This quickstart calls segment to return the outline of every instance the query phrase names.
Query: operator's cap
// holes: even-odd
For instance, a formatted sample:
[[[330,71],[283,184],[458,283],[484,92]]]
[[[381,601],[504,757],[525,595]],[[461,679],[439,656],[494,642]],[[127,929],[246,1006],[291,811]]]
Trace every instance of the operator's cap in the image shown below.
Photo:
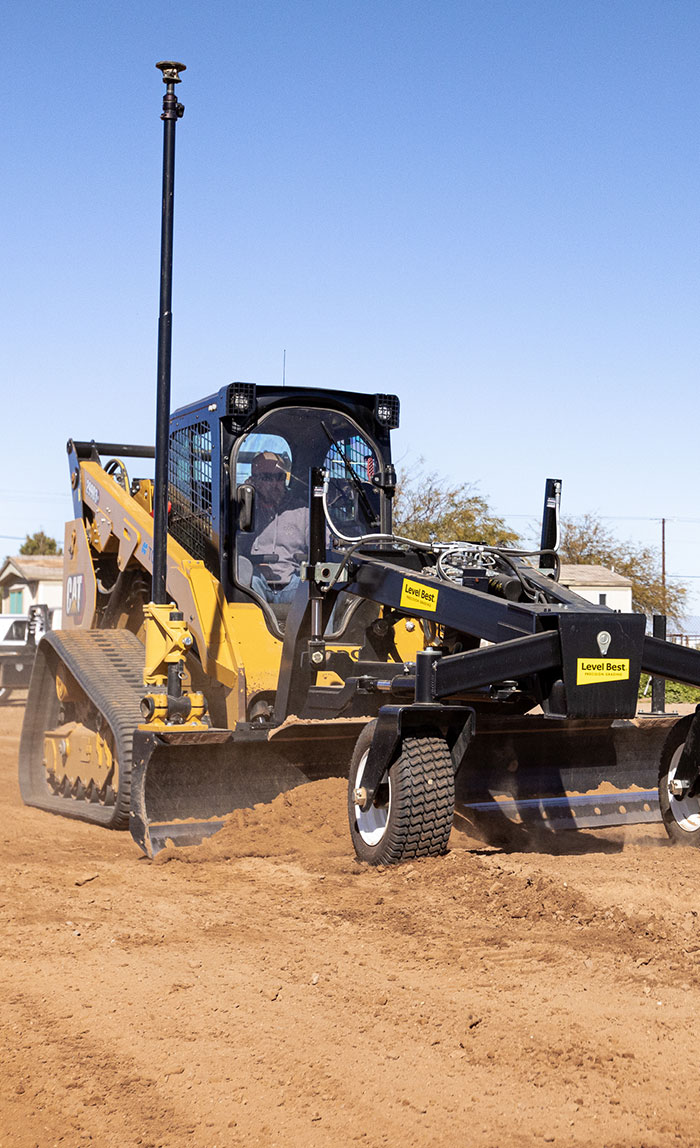
[[[262,451],[255,455],[252,460],[252,468],[258,470],[266,470],[281,469],[287,471],[286,461],[281,454],[271,451]]]
[[[253,457],[251,464],[251,477],[254,481],[256,476],[273,475],[279,475],[288,481],[290,464],[288,458],[274,451],[261,451]]]

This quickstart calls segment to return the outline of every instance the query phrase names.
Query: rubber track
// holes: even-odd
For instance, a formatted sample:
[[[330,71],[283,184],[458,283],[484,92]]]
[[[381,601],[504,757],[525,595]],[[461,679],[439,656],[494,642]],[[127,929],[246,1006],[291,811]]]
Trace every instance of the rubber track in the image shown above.
[[[401,756],[393,768],[397,774],[394,790],[397,799],[392,799],[394,817],[391,833],[391,852],[396,854],[395,859],[400,860],[439,855],[446,852],[454,815],[455,797],[454,772],[450,754],[445,741],[439,738],[409,738],[404,741]]]
[[[40,643],[29,692],[20,748],[20,786],[25,803],[119,830],[128,826],[130,803],[131,769],[134,731],[141,720],[140,703],[144,690],[142,677],[144,650],[137,637],[127,630],[50,631]],[[60,661],[67,667],[88,698],[103,716],[113,734],[119,771],[119,787],[116,804],[111,807],[54,795],[46,782],[43,761],[43,742],[45,730],[55,724],[55,671]]]

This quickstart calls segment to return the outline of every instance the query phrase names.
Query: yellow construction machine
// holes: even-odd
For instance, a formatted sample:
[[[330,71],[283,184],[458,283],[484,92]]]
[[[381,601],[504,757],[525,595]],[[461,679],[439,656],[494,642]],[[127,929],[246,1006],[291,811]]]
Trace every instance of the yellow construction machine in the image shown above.
[[[700,653],[645,635],[645,617],[589,604],[557,582],[558,481],[548,481],[540,551],[533,555],[465,540],[428,544],[394,535],[391,505],[396,483],[389,438],[400,417],[396,396],[232,383],[170,415],[170,350],[174,133],[182,108],[174,94],[183,65],[164,61],[163,255],[155,448],[96,441],[68,441],[74,517],[66,526],[63,629],[45,634],[38,648],[21,739],[20,782],[24,801],[52,812],[130,831],[145,853],[199,841],[219,828],[230,813],[322,776],[347,775],[350,838],[359,858],[376,865],[445,852],[456,808],[470,821],[502,831],[600,827],[662,818],[674,840],[700,844],[699,717],[635,716],[641,670],[700,686]],[[128,476],[133,459],[155,459],[155,479]]]

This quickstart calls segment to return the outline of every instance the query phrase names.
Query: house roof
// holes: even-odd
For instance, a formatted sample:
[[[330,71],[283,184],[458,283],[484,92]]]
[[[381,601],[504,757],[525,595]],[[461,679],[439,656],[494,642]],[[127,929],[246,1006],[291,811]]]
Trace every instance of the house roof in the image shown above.
[[[562,584],[568,587],[598,587],[627,588],[632,587],[632,580],[601,565],[573,564],[562,564],[559,580]]]
[[[44,555],[30,556],[20,555],[6,558],[0,570],[0,582],[13,578],[22,580],[28,583],[40,581],[61,581],[63,576],[63,556]]]

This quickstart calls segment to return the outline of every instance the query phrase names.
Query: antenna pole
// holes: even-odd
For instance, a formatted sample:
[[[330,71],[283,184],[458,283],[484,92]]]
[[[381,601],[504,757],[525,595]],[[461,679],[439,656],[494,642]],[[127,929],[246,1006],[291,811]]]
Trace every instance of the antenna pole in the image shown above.
[[[172,322],[172,288],[175,134],[177,120],[183,116],[184,106],[176,99],[174,85],[180,82],[179,73],[185,70],[185,64],[171,61],[163,61],[156,64],[166,85],[161,118],[164,124],[160,288],[160,302],[158,343],[154,502],[154,529],[152,591],[152,603],[167,604],[167,553],[168,453],[170,409]]]

